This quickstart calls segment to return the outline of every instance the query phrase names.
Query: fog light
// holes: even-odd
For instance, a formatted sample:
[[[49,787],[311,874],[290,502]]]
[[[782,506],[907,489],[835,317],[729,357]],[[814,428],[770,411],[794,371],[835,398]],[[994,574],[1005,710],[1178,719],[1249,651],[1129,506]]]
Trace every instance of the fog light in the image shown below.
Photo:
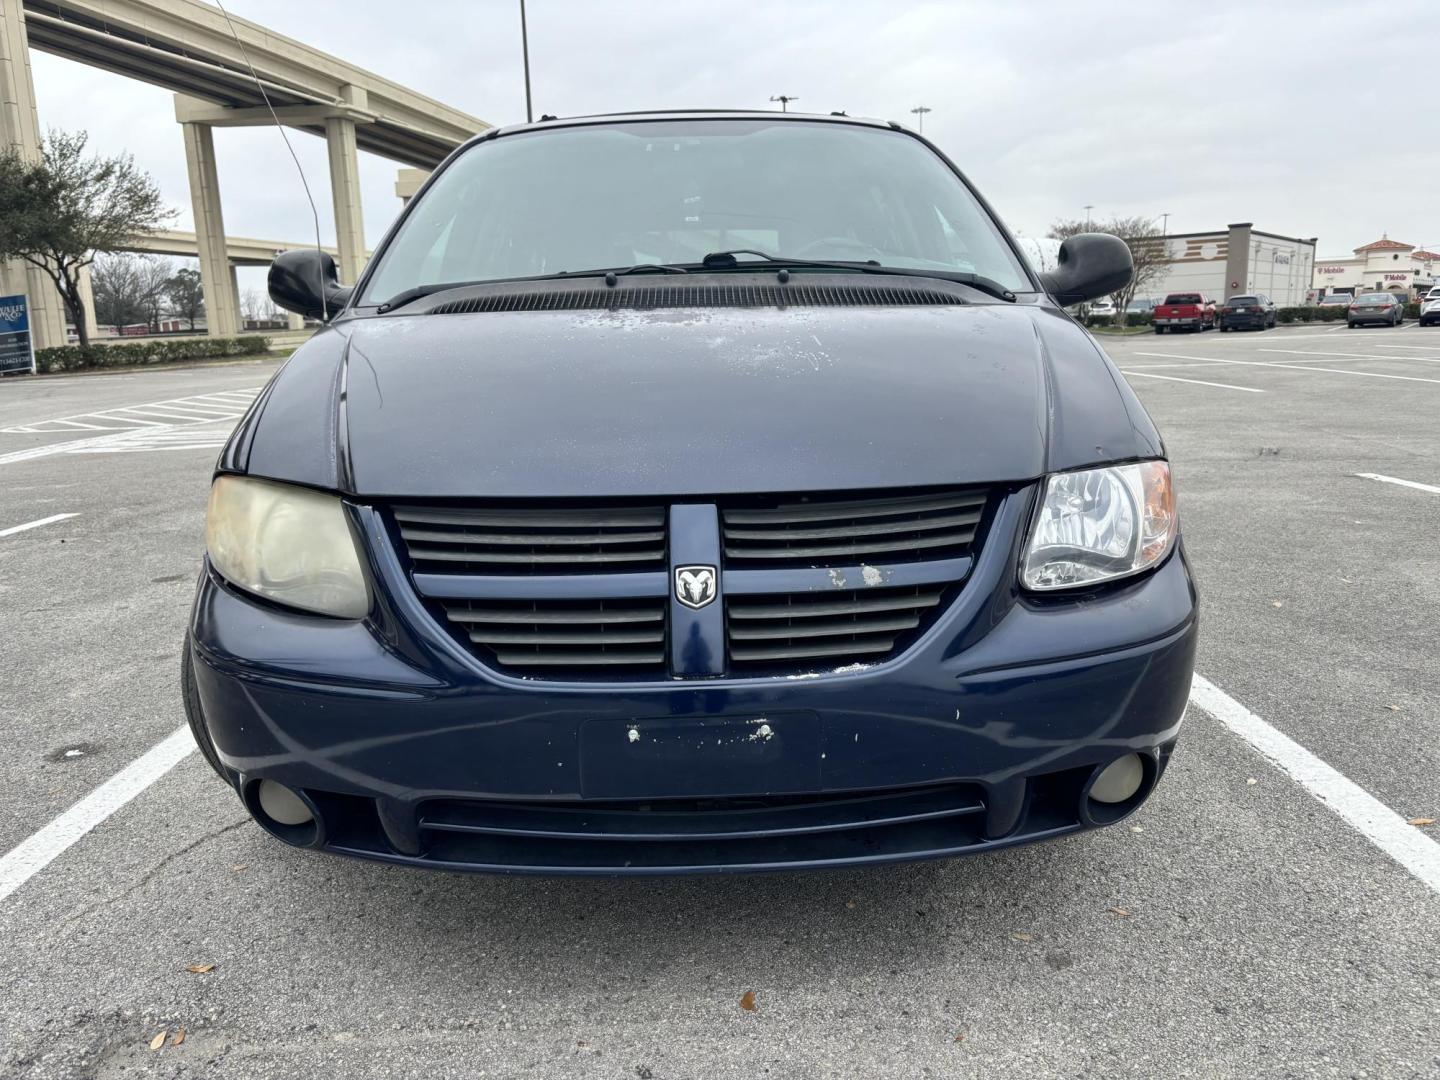
[[[278,824],[292,826],[300,826],[310,823],[314,818],[307,804],[294,792],[286,786],[270,780],[262,780],[259,785],[257,795],[260,808],[271,819]]]
[[[1090,798],[1098,802],[1109,804],[1122,803],[1129,799],[1139,790],[1144,778],[1144,766],[1140,755],[1132,753],[1116,760],[1106,767],[1096,778],[1089,791]]]

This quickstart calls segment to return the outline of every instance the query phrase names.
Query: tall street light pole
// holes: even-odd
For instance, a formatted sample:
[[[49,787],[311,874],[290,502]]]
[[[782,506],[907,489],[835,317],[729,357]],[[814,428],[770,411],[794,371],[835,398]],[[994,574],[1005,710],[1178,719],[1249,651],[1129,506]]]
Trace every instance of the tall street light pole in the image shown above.
[[[520,13],[522,33],[522,47],[525,87],[527,124],[533,122],[530,72],[528,56],[528,32],[526,16],[525,0],[520,0]]]
[[[770,102],[779,102],[782,106],[782,112],[788,112],[788,103],[794,101],[798,101],[798,96],[781,94],[783,95],[770,96]]]
[[[1086,212],[1086,227],[1089,228],[1091,224],[1091,212],[1093,208],[1093,204],[1086,204],[1084,208]]]
[[[1162,236],[1168,236],[1168,219],[1170,215],[1169,211],[1162,214]]]
[[[930,107],[924,105],[920,105],[909,111],[918,117],[918,133],[923,134],[924,115],[933,111]]]

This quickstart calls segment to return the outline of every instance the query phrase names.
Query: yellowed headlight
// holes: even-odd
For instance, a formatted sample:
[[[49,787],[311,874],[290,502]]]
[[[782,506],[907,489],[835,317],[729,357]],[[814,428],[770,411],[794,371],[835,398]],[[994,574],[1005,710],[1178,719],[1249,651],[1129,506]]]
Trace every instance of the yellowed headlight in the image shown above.
[[[206,546],[212,565],[229,583],[280,604],[342,618],[364,618],[371,600],[340,498],[296,486],[243,477],[220,476],[213,482],[206,518]]]

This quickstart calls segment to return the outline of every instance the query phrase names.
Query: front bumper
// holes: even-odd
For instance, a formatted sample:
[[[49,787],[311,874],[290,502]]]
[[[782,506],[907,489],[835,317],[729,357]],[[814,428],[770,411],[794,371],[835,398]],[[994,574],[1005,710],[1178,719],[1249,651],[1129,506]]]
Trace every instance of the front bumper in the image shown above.
[[[1182,545],[1156,570],[1135,580],[1069,599],[1024,597],[1015,586],[1015,562],[1033,492],[1026,490],[1003,507],[962,591],[946,612],[914,646],[883,665],[810,677],[583,683],[524,679],[491,671],[457,644],[421,605],[364,509],[355,510],[370,550],[377,614],[365,623],[334,621],[281,610],[234,591],[206,568],[192,618],[190,647],[200,710],[221,761],[253,813],[260,780],[283,783],[309,802],[319,824],[306,832],[273,831],[291,841],[340,854],[444,869],[550,873],[683,873],[841,866],[946,856],[1067,834],[1117,820],[1149,796],[1177,737],[1190,685],[1197,629],[1196,597]],[[1141,755],[1146,778],[1135,800],[1104,808],[1085,796],[1096,770],[1129,752]]]

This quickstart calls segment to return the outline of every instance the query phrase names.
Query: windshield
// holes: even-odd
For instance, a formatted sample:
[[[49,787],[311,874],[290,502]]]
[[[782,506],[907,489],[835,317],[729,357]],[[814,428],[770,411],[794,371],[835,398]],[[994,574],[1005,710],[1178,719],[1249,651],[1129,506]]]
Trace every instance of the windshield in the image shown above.
[[[1172,294],[1166,297],[1165,304],[1173,305],[1198,304],[1202,302],[1200,294],[1190,293],[1184,293],[1182,294]]]
[[[474,145],[449,165],[421,197],[381,256],[360,303],[379,303],[408,289],[429,285],[539,276],[652,263],[694,264],[708,253],[743,247],[800,259],[878,262],[891,268],[978,273],[1016,292],[1034,289],[1017,258],[963,182],[924,144],[904,133],[836,123],[749,119],[631,122],[526,132]]]
[[[1253,296],[1233,296],[1226,303],[1233,306],[1259,305],[1258,298]]]

